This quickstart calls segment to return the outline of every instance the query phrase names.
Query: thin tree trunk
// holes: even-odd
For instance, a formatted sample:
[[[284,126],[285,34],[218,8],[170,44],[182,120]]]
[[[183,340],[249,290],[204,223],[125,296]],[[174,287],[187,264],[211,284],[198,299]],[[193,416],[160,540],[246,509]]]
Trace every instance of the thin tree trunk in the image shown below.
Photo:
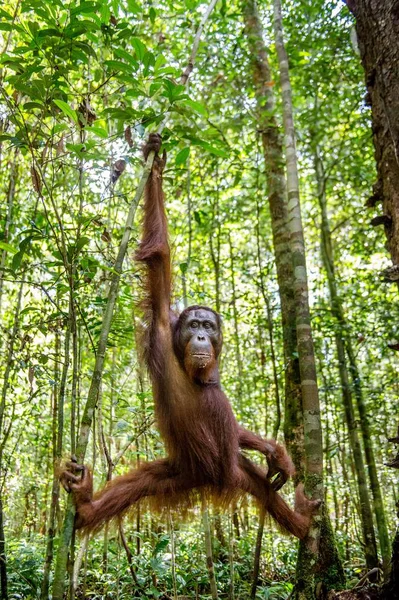
[[[120,521],[119,526],[119,533],[121,541],[125,551],[129,567],[130,572],[133,580],[137,588],[141,588],[137,576],[133,563],[133,557],[125,536],[122,524]]]
[[[397,526],[396,533],[393,541],[392,548],[391,570],[390,571],[389,577],[383,587],[382,594],[382,600],[398,600],[399,596],[399,526]],[[396,438],[389,438],[390,442],[395,444],[398,451],[395,458],[389,463],[389,466],[396,469],[399,469],[399,426],[398,428]],[[399,517],[399,502],[396,501],[397,517]]]
[[[243,395],[242,391],[243,377],[243,368],[240,344],[239,327],[238,322],[239,322],[237,306],[237,297],[235,279],[235,274],[234,255],[230,231],[228,234],[230,261],[231,280],[232,292],[231,302],[233,310],[234,338],[235,344],[236,362],[238,377],[237,376],[238,405],[241,410],[242,408],[242,403]]]
[[[305,447],[306,477],[305,482],[307,491],[314,498],[324,501],[323,476],[323,453],[320,408],[309,306],[305,248],[299,194],[299,182],[293,117],[292,94],[289,74],[288,59],[283,38],[281,7],[281,0],[274,0],[274,28],[282,94],[287,176],[288,208],[288,222],[290,234],[290,246],[293,260],[294,288],[296,311],[296,326],[301,384]],[[295,590],[297,600],[313,600],[315,596],[315,571],[322,555],[319,547],[321,529],[327,534],[323,544],[328,539],[329,549],[323,548],[323,554],[331,553],[337,557],[331,526],[324,507],[314,519],[307,539],[301,542],[297,565],[297,584]]]
[[[175,542],[175,538],[174,525],[172,515],[170,510],[169,513],[169,518],[168,522],[169,526],[169,531],[171,546],[171,558],[172,576],[173,592],[174,600],[177,600],[177,591],[176,568],[176,563]]]
[[[209,521],[209,514],[208,509],[205,498],[203,498],[202,514],[204,531],[205,540],[206,556],[206,561],[211,591],[212,600],[218,600],[218,596],[216,578],[215,574],[213,558],[212,549],[212,542],[210,526]]]
[[[188,307],[187,277],[191,261],[192,247],[192,220],[191,197],[191,180],[190,159],[188,159],[187,172],[186,188],[187,198],[187,210],[188,232],[188,245],[186,261],[184,268],[182,272],[182,278],[183,298],[184,308]]]
[[[88,441],[102,377],[108,338],[115,306],[118,294],[120,278],[134,220],[136,209],[151,171],[155,153],[151,152],[148,157],[135,194],[130,206],[125,226],[114,267],[106,306],[101,328],[92,378],[87,399],[82,417],[76,452],[78,462],[84,462]],[[65,585],[65,579],[69,549],[74,527],[75,508],[71,496],[69,496],[58,549],[52,593],[53,600],[63,600]],[[202,33],[208,19],[218,0],[211,0],[206,10],[203,14],[201,21],[196,33],[187,66],[181,77],[180,84],[185,85],[193,69]],[[162,133],[166,123],[165,119],[158,128],[158,133]]]
[[[365,404],[359,371],[351,339],[347,335],[344,339],[345,347],[348,356],[349,364],[349,370],[352,380],[357,407],[360,419],[360,427],[362,434],[367,466],[373,498],[374,512],[376,519],[384,572],[386,575],[389,571],[390,553],[391,548],[386,518],[386,514],[376,463],[368,412]]]
[[[55,383],[53,391],[52,412],[52,453],[53,475],[49,517],[47,531],[47,541],[41,589],[41,600],[47,600],[49,596],[49,582],[51,566],[53,558],[53,550],[56,527],[56,519],[57,507],[59,499],[59,480],[57,470],[61,457],[58,453],[58,447],[63,445],[58,443],[58,436],[63,434],[62,429],[60,430],[58,403],[60,398],[59,389],[60,391],[59,373],[60,351],[60,336],[57,330],[55,340],[54,379]],[[64,361],[64,370],[68,362]]]
[[[7,572],[6,549],[5,537],[4,524],[4,517],[2,497],[2,484],[0,484],[0,594],[1,592],[0,599],[3,600],[8,600],[8,581]]]
[[[11,431],[13,421],[12,416],[7,427],[5,423],[5,417],[7,394],[9,388],[11,372],[14,361],[14,351],[15,343],[18,338],[22,297],[24,282],[22,282],[18,292],[15,313],[14,324],[9,336],[8,345],[8,350],[6,354],[5,366],[5,370],[3,378],[3,383],[0,400],[0,568],[1,600],[8,600],[8,581],[7,572],[6,543],[4,527],[4,510],[2,496],[2,492],[4,484],[5,476],[3,472],[3,457],[6,443]]]
[[[269,296],[266,291],[266,285],[264,279],[263,269],[261,255],[260,220],[260,210],[258,198],[256,203],[257,209],[256,233],[257,243],[257,254],[261,293],[265,304],[267,320],[270,350],[274,385],[274,393],[276,404],[276,417],[273,428],[273,438],[277,439],[281,423],[281,405],[279,384],[277,358],[276,357],[274,338],[274,324],[272,311]],[[265,431],[265,435],[267,435],[267,431]]]
[[[86,533],[81,541],[80,547],[73,565],[73,572],[71,584],[71,590],[74,595],[78,586],[79,574],[84,557],[87,551],[89,540],[89,534]],[[71,596],[74,600],[75,595]]]
[[[259,521],[255,550],[254,560],[253,577],[250,596],[251,600],[255,600],[259,577],[260,566],[260,562],[262,547],[262,543],[263,535],[266,512],[263,508],[260,510]]]
[[[216,181],[217,185],[216,194],[216,198],[212,208],[212,214],[211,227],[209,239],[211,260],[213,264],[215,277],[215,306],[218,313],[220,312],[220,264],[221,242],[221,228],[219,208],[219,186],[218,172],[216,169]],[[213,237],[216,230],[216,249],[214,244]],[[216,227],[214,226],[216,221]]]
[[[232,515],[230,512],[229,519],[229,596],[229,600],[235,600],[234,579],[234,541],[233,530]]]
[[[11,162],[9,170],[9,183],[7,193],[7,208],[2,241],[5,243],[9,243],[11,223],[12,225],[15,192],[17,176],[17,158],[19,150],[15,149]],[[6,249],[1,250],[0,269],[0,315],[2,311],[2,304],[4,280],[4,271],[8,253]]]
[[[363,457],[357,430],[357,426],[348,371],[352,372],[352,378],[359,415],[369,475],[374,503],[374,509],[379,535],[385,573],[389,568],[390,548],[389,539],[381,491],[378,478],[369,424],[360,382],[360,377],[351,341],[348,335],[348,328],[338,290],[335,274],[335,266],[333,246],[328,216],[324,173],[319,150],[316,146],[314,160],[317,183],[317,193],[321,212],[322,224],[322,256],[327,275],[331,302],[332,313],[338,324],[338,329],[335,336],[339,363],[340,377],[351,446],[354,458],[359,491],[361,517],[367,566],[369,571],[378,564],[375,536]],[[349,370],[347,363],[349,359]]]
[[[263,30],[255,0],[244,0],[243,5],[245,28],[252,65],[254,86],[257,105],[258,123],[262,141],[266,172],[266,180],[273,238],[282,320],[285,370],[285,415],[284,430],[285,442],[296,467],[299,479],[303,473],[303,437],[302,404],[299,369],[297,354],[297,339],[295,319],[295,308],[293,290],[293,277],[292,256],[289,243],[290,235],[287,223],[287,203],[282,140],[275,114],[275,104],[272,79],[267,52],[263,38]]]

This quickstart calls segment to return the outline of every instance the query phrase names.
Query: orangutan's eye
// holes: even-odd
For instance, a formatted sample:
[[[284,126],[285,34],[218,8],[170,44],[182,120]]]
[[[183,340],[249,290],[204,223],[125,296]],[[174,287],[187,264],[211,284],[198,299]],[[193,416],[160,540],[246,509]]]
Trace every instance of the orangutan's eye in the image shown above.
[[[198,321],[193,321],[191,324],[191,328],[195,329],[198,328],[199,324]]]

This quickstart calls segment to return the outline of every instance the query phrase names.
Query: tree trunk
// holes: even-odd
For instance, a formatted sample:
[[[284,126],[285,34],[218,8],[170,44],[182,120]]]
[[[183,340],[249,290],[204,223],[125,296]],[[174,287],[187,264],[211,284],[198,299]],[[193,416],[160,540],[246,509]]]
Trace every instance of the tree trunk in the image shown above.
[[[244,380],[243,371],[243,366],[240,345],[239,324],[239,319],[237,305],[237,297],[235,277],[234,252],[230,232],[228,232],[228,237],[230,261],[231,283],[232,292],[231,303],[233,311],[234,336],[237,373],[238,373],[237,382],[237,389],[238,407],[241,412],[242,410],[243,392],[242,385]]]
[[[10,423],[5,425],[7,395],[10,384],[10,380],[14,359],[14,350],[15,344],[18,339],[20,320],[20,316],[22,297],[24,282],[22,281],[18,292],[15,315],[14,324],[8,340],[8,350],[6,354],[5,366],[0,401],[0,566],[1,600],[7,600],[8,596],[7,568],[6,557],[6,544],[4,526],[4,513],[2,497],[2,492],[4,484],[5,473],[3,471],[3,459],[6,443],[11,432],[11,428],[13,423],[13,413],[10,417]]]
[[[41,589],[41,600],[47,600],[49,593],[49,582],[54,550],[54,539],[56,532],[56,517],[60,488],[58,470],[61,458],[62,447],[63,425],[63,410],[59,412],[59,402],[64,402],[65,388],[60,394],[59,375],[60,347],[60,336],[57,331],[55,342],[54,378],[55,382],[53,393],[52,420],[52,442],[53,476],[49,518],[48,523],[46,551]],[[64,353],[64,363],[63,370],[68,369],[69,359]]]
[[[374,187],[373,194],[368,203],[374,206],[376,202],[382,201],[382,213],[388,217],[385,226],[385,230],[392,259],[394,265],[399,265],[399,6],[397,0],[351,0],[348,4],[356,18],[356,27],[362,61],[365,70],[368,99],[371,103],[373,136],[378,175],[378,180]]]
[[[212,600],[218,600],[218,596],[217,585],[214,566],[212,548],[212,541],[210,525],[209,520],[209,513],[205,496],[202,501],[202,514],[204,533],[205,540],[206,558],[206,563],[207,567],[210,586]]]
[[[0,600],[8,600],[8,581],[7,574],[6,551],[5,539],[4,524],[4,516],[1,489],[0,485]]]
[[[14,205],[14,200],[16,187],[16,183],[18,176],[18,172],[17,157],[20,150],[16,149],[9,165],[9,182],[7,192],[7,207],[3,232],[2,242],[9,243],[11,225],[12,225]],[[2,311],[2,303],[4,280],[5,267],[8,253],[6,249],[3,249],[1,253],[0,264],[0,315]]]
[[[356,18],[356,27],[361,57],[366,76],[367,98],[371,104],[373,137],[377,167],[378,179],[373,189],[373,193],[366,204],[373,208],[378,202],[382,202],[382,213],[385,217],[384,224],[388,247],[397,276],[399,269],[399,7],[398,0],[386,0],[382,3],[378,0],[347,0],[348,6]],[[399,532],[397,531],[393,548],[391,582],[399,580],[399,545],[397,541]],[[394,268],[393,280],[397,280]]]
[[[293,116],[292,94],[288,64],[288,58],[284,43],[280,0],[274,0],[274,29],[282,95],[288,201],[288,224],[290,236],[290,247],[293,264],[293,281],[296,317],[296,328],[302,400],[302,405],[305,451],[305,481],[307,492],[314,498],[324,501],[323,470],[323,453],[319,398],[309,304],[305,246],[300,204],[298,167]],[[325,505],[314,519],[307,539],[301,542],[297,564],[297,581],[295,591],[295,600],[312,600],[315,596],[316,579],[314,574],[318,571],[328,589],[336,585],[341,586],[344,581],[343,571],[336,548],[332,529]]]
[[[320,155],[320,150],[316,146],[314,160],[317,183],[317,194],[321,211],[322,227],[322,256],[327,275],[331,302],[332,313],[337,322],[336,346],[339,359],[339,365],[344,404],[349,404],[346,408],[347,422],[357,475],[359,490],[360,503],[367,564],[369,569],[377,565],[376,547],[374,559],[372,556],[374,532],[372,521],[371,508],[369,515],[369,502],[366,477],[364,472],[363,456],[357,434],[357,419],[355,418],[352,395],[352,387],[355,394],[363,440],[369,476],[373,497],[375,515],[378,529],[381,551],[385,573],[388,569],[390,550],[389,539],[381,490],[379,482],[371,436],[367,411],[365,406],[358,368],[350,337],[348,335],[348,328],[336,282],[334,254],[327,209],[327,201],[325,191],[325,182],[323,166]],[[352,376],[353,387],[349,383],[349,372]],[[368,538],[369,544],[365,543]]]
[[[266,177],[279,291],[282,318],[285,368],[285,409],[284,432],[286,443],[297,470],[299,479],[303,477],[304,469],[304,443],[301,378],[297,353],[297,320],[294,290],[293,256],[290,241],[291,236],[288,226],[288,211],[284,165],[283,144],[277,121],[274,114],[275,106],[271,73],[260,20],[255,0],[244,0],[243,7],[246,31],[252,64],[259,128],[261,132],[266,170]],[[323,541],[318,568],[319,573],[327,582],[328,588],[342,588],[345,579],[327,512],[324,510],[321,516],[324,531],[328,532]],[[317,452],[322,452],[320,438]]]
[[[264,42],[262,25],[255,0],[245,0],[243,4],[245,27],[252,66],[253,79],[257,106],[258,125],[261,133],[266,172],[266,179],[275,257],[282,318],[285,369],[285,411],[284,434],[286,444],[300,477],[303,472],[303,440],[302,403],[297,346],[293,284],[292,256],[289,244],[290,236],[287,223],[287,205],[282,138],[274,112],[275,104],[272,82],[273,78],[271,74],[266,47]]]

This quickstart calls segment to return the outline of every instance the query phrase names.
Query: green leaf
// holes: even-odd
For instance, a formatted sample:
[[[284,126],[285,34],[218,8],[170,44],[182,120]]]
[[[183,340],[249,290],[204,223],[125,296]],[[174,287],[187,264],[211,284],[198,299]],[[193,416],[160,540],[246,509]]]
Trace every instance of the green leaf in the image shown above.
[[[104,129],[102,127],[96,126],[91,126],[90,129],[91,132],[104,139],[107,139],[108,137],[108,132]]]
[[[157,56],[154,66],[154,71],[157,72],[166,62],[166,61],[165,57],[161,54]]]
[[[73,120],[77,125],[78,123],[78,116],[75,110],[70,107],[67,103],[63,101],[58,99],[54,99],[53,101],[56,106],[67,116]]]
[[[107,65],[110,69],[118,71],[122,71],[126,72],[130,74],[132,73],[132,66],[126,64],[120,61],[112,60],[108,60],[104,61],[104,64]]]
[[[155,65],[155,58],[153,54],[151,52],[147,51],[144,56],[142,61],[145,67],[146,67],[145,71],[145,75],[147,75],[150,67]]]
[[[144,44],[139,38],[133,37],[131,41],[132,45],[135,50],[137,57],[140,61],[141,62],[147,50],[145,45]]]
[[[119,49],[115,49],[115,55],[125,60],[136,70],[137,70],[139,66],[136,60],[130,53],[125,50],[121,48],[117,48]]]
[[[187,273],[188,269],[188,263],[186,262],[182,262],[184,263],[180,263],[179,267],[182,274],[183,274]]]
[[[135,1],[137,0],[127,0],[127,3],[129,11],[135,14],[143,12],[142,11],[142,7]]]
[[[39,102],[35,101],[36,102],[30,101],[32,102],[27,102],[23,105],[24,109],[28,110],[32,109],[37,108],[42,110],[44,107],[44,105]]]
[[[0,249],[4,250],[7,252],[11,254],[15,254],[19,251],[13,246],[5,242],[0,241]]]
[[[184,100],[183,104],[188,106],[195,112],[205,117],[209,116],[208,115],[208,112],[205,106],[199,102],[194,100],[186,99],[188,100]]]
[[[99,9],[100,4],[95,2],[79,2],[81,3],[73,8],[72,8],[70,12],[71,16],[76,15],[74,14],[79,15],[85,13],[91,13],[97,9],[98,7]]]
[[[167,547],[169,543],[169,538],[167,537],[165,537],[159,541],[156,545],[153,551],[153,555],[155,556],[161,552]]]
[[[14,256],[13,258],[11,267],[14,272],[18,270],[21,264],[23,257],[25,253],[24,250],[19,250]]]
[[[78,240],[75,247],[77,252],[79,252],[84,246],[90,242],[90,238],[82,236]]]
[[[194,140],[193,138],[192,143],[193,143],[205,149],[212,154],[224,158],[228,158],[229,154],[226,150],[211,145],[210,143],[203,140],[196,139]]]
[[[176,166],[180,165],[186,162],[190,152],[190,148],[189,147],[185,147],[187,148],[183,148],[176,156],[175,161]]]

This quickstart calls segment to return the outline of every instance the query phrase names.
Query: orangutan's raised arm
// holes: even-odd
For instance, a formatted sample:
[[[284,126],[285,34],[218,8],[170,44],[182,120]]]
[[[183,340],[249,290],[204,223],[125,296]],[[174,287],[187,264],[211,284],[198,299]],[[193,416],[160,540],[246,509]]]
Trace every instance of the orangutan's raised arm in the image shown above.
[[[164,195],[162,187],[162,173],[166,159],[166,153],[161,160],[158,155],[162,142],[161,135],[152,133],[143,149],[144,157],[146,161],[150,152],[155,151],[155,156],[153,166],[145,190],[144,216],[143,227],[143,237],[136,255],[136,260],[143,262],[148,266],[147,274],[145,307],[149,312],[150,328],[161,326],[169,328],[171,280],[170,251],[167,230],[167,222],[164,205]]]

